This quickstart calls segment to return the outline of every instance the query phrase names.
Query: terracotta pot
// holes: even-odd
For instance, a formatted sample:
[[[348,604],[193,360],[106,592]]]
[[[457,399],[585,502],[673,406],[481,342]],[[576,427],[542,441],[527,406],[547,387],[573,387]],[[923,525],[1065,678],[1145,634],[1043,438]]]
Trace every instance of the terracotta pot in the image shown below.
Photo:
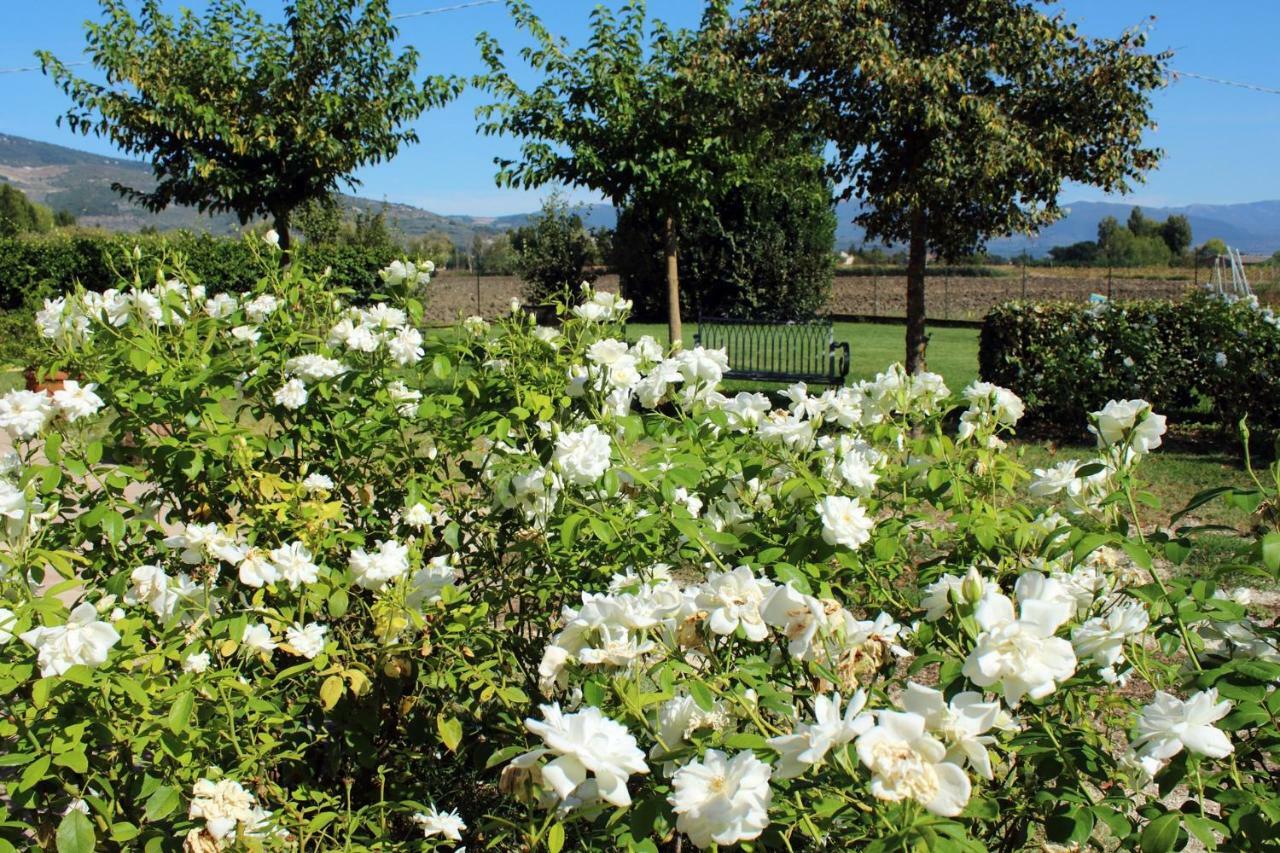
[[[42,382],[39,378],[39,370],[35,367],[28,367],[25,372],[26,386],[27,390],[34,392],[43,391],[49,394],[63,389],[65,382],[69,377],[68,373],[64,371],[56,371],[45,375]]]

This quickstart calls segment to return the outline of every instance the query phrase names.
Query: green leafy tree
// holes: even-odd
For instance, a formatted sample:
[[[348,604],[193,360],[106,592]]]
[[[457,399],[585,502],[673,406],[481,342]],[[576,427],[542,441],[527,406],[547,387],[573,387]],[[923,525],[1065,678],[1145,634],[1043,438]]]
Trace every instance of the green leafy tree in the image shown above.
[[[1215,237],[1205,241],[1196,251],[1202,262],[1205,261],[1211,261],[1216,258],[1227,254],[1228,248],[1223,240]]]
[[[1065,180],[1121,192],[1157,162],[1160,153],[1143,145],[1152,91],[1163,84],[1166,56],[1145,53],[1143,34],[1131,31],[1114,40],[1088,39],[1060,17],[1043,14],[1040,2],[1005,0],[753,0],[743,32],[745,44],[764,69],[787,77],[797,100],[811,112],[836,148],[836,172],[863,205],[856,219],[872,239],[908,244],[906,362],[913,372],[926,366],[925,267],[930,250],[948,259],[976,252],[991,237],[1018,232],[1032,233],[1063,215],[1057,197]]]
[[[628,2],[618,15],[603,6],[592,11],[589,45],[575,51],[545,28],[525,0],[509,0],[509,8],[518,27],[531,35],[537,47],[522,51],[522,57],[544,79],[533,88],[525,90],[508,72],[501,46],[487,33],[478,38],[488,70],[476,83],[497,100],[477,111],[483,133],[509,135],[523,140],[519,160],[498,159],[497,183],[507,186],[536,187],[551,183],[587,187],[605,195],[620,210],[637,204],[659,212],[662,217],[669,332],[673,341],[680,341],[679,255],[682,228],[695,211],[707,209],[720,194],[742,180],[742,164],[751,162],[749,150],[769,143],[758,122],[744,117],[761,104],[764,81],[750,74],[722,48],[728,23],[727,0],[709,2],[699,31],[673,30],[656,21],[646,37],[647,20],[644,2]]]
[[[713,207],[691,216],[686,224],[681,256],[682,310],[704,315],[792,321],[813,316],[824,308],[830,293],[832,273],[831,253],[836,223],[830,182],[825,178],[819,146],[798,138],[794,146],[783,146],[779,152],[759,163],[752,178],[726,193]],[[661,217],[654,211],[635,206],[620,213],[612,264],[619,272],[624,293],[635,302],[634,315],[645,318],[656,317],[662,304],[658,297],[663,265]]]
[[[1187,217],[1182,215],[1172,215],[1160,226],[1160,235],[1175,259],[1182,257],[1192,242],[1193,237],[1190,223]]]
[[[160,0],[146,0],[135,18],[125,0],[99,0],[104,21],[87,24],[87,55],[106,83],[80,78],[49,52],[38,53],[44,68],[75,104],[62,118],[75,131],[106,136],[122,150],[150,158],[157,184],[150,190],[113,185],[118,192],[156,212],[176,203],[214,212],[234,212],[244,224],[257,216],[271,217],[283,248],[290,247],[290,217],[301,204],[333,193],[341,183],[354,188],[357,168],[393,157],[401,146],[418,140],[415,131],[406,127],[427,109],[445,104],[460,91],[460,81],[435,77],[416,83],[417,52],[392,49],[397,33],[391,22],[387,0],[296,0],[285,5],[281,23],[270,22],[238,0],[211,0],[202,18],[184,9],[177,20],[163,13]]]
[[[1127,221],[1127,229],[1136,237],[1160,236],[1161,230],[1161,223],[1156,220],[1146,217],[1140,207],[1134,206]]]
[[[593,242],[580,217],[559,194],[553,194],[544,201],[540,212],[529,225],[514,230],[510,236],[516,273],[525,281],[525,298],[533,303],[540,304],[570,295],[570,289],[585,281],[594,281],[594,275],[590,269],[595,253]]]
[[[308,200],[299,207],[294,217],[297,228],[303,235],[308,243],[315,245],[332,245],[338,242],[341,235],[344,222],[342,209],[336,197],[330,193],[326,195]]]
[[[0,183],[0,236],[13,236],[21,233],[49,231],[53,224],[53,215],[48,209],[29,200],[23,192],[6,183]]]

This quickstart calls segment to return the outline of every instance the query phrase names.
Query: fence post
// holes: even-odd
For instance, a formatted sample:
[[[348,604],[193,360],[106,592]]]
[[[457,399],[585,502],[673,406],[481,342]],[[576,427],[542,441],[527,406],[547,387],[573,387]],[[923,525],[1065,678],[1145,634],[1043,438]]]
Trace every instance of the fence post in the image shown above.
[[[950,320],[949,299],[949,284],[950,276],[944,276],[944,320]]]
[[[880,317],[878,294],[878,273],[872,275],[873,283],[873,317]]]
[[[478,262],[475,266],[476,270],[476,312],[477,316],[482,315],[481,308],[481,298],[480,273]]]
[[[1024,302],[1027,298],[1027,280],[1026,263],[1027,257],[1024,249],[1021,260],[1022,260],[1021,278],[1022,296]]]
[[[1112,267],[1109,263],[1108,270],[1107,284],[1108,292],[1108,301],[1112,301],[1113,291],[1112,271]]]

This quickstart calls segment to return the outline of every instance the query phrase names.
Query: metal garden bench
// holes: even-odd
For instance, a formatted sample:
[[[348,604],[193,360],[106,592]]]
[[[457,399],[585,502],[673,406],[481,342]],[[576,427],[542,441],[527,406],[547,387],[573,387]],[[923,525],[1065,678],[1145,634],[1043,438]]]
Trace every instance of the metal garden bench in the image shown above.
[[[843,385],[850,368],[850,348],[848,342],[835,342],[832,321],[820,319],[796,322],[765,322],[724,318],[700,318],[694,343],[712,349],[726,349],[731,370],[724,375],[729,379],[787,382],[802,381],[815,384]]]

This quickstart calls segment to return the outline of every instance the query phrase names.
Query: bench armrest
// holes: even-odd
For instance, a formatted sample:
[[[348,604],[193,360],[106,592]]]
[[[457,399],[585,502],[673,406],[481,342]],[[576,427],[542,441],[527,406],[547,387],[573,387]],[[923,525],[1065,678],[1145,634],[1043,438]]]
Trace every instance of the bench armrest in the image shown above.
[[[829,346],[829,349],[833,363],[834,373],[842,380],[848,376],[850,370],[851,358],[851,351],[849,342],[845,341],[839,342],[832,341]],[[844,358],[837,358],[837,352],[842,352]]]

